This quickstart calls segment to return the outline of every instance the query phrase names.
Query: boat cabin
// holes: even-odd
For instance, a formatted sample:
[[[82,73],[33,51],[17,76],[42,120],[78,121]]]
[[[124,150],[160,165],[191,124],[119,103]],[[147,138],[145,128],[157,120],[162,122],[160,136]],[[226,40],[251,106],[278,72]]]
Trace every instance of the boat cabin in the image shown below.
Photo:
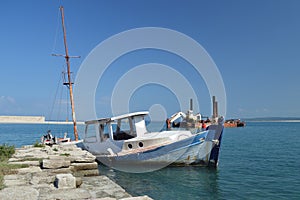
[[[105,154],[106,155],[116,155],[127,154],[131,152],[142,152],[147,149],[147,150],[154,149],[158,147],[189,138],[193,135],[189,130],[181,130],[177,131],[173,130],[159,132],[155,132],[149,133],[146,128],[145,118],[150,112],[144,111],[142,112],[136,112],[118,116],[110,118],[104,118],[85,122],[86,126],[84,138],[84,144],[86,149],[97,155]]]
[[[96,120],[86,121],[85,135],[84,139],[86,143],[105,142],[108,138],[115,141],[126,140],[134,138],[138,136],[140,137],[144,135],[147,131],[144,117],[150,113],[145,111],[143,112],[139,112],[131,113],[110,118],[104,118]]]

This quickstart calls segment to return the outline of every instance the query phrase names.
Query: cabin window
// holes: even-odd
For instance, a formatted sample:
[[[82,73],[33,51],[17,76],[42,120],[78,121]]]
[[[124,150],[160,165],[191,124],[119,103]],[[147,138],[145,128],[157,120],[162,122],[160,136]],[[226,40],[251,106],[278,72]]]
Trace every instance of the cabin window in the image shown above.
[[[106,124],[100,124],[99,127],[100,136],[101,142],[102,142],[106,141],[109,137],[109,132],[108,125]]]
[[[125,140],[130,139],[136,137],[136,133],[135,128],[133,124],[132,118],[123,118],[125,119],[120,119],[116,120],[116,123],[113,123],[112,126],[113,130],[114,140]]]
[[[97,140],[96,134],[97,132],[97,124],[90,124],[86,126],[85,133],[85,140],[84,138],[85,142],[89,143],[87,142],[96,142]]]
[[[135,117],[133,121],[135,129],[137,136],[140,136],[138,137],[142,136],[147,133],[147,131],[145,121],[143,116],[138,116],[140,117]]]

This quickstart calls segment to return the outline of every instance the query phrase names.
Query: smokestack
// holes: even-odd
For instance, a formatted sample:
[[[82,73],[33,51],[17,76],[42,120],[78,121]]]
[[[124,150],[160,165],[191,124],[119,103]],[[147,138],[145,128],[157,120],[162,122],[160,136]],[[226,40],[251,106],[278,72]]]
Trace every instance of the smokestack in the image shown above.
[[[212,99],[212,103],[213,109],[212,118],[215,118],[215,96],[213,96]]]
[[[219,102],[215,101],[215,117],[218,117],[218,103]]]
[[[218,109],[217,102],[215,96],[212,97],[213,112],[212,118],[214,118],[218,117]]]
[[[193,99],[190,99],[190,109],[192,112],[193,108]]]

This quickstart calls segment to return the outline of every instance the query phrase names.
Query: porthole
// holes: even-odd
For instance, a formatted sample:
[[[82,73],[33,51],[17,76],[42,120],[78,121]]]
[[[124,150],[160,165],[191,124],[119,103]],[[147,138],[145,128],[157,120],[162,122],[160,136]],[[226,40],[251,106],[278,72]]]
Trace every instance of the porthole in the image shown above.
[[[131,149],[132,149],[133,145],[132,147],[132,144],[128,144],[128,148]]]
[[[140,141],[138,145],[140,146],[138,147],[143,147],[143,143],[141,142]]]

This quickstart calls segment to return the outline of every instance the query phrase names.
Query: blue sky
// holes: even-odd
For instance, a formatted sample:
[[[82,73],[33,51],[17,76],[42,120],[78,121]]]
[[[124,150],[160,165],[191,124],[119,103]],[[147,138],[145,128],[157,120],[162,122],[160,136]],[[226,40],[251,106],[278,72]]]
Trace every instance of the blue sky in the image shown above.
[[[224,82],[227,98],[227,117],[254,117],[277,116],[300,117],[300,56],[300,2],[296,0],[266,0],[188,1],[163,1],[159,0],[147,1],[130,0],[126,1],[98,1],[94,0],[60,1],[9,0],[0,2],[0,25],[1,29],[0,46],[1,59],[0,64],[0,115],[44,115],[48,117],[53,103],[56,89],[64,63],[63,58],[51,57],[52,52],[63,54],[63,44],[58,12],[59,5],[64,5],[69,51],[71,55],[80,55],[81,59],[72,59],[71,65],[75,74],[84,60],[99,43],[116,34],[130,29],[144,27],[162,27],[178,31],[192,38],[204,47],[216,64],[220,72]],[[110,115],[110,98],[112,86],[123,73],[135,66],[146,63],[162,63],[173,67],[178,70],[192,82],[199,81],[195,87],[199,101],[201,113],[205,115],[210,115],[210,98],[205,84],[184,60],[165,52],[149,50],[138,52],[132,52],[115,61],[106,73],[106,77],[100,82],[96,95],[97,100],[95,106],[98,117]],[[158,85],[151,86],[147,85],[134,93],[129,105],[131,110],[146,110],[154,104],[162,104],[169,116],[178,110],[178,103],[174,94],[167,89]],[[121,71],[117,66],[124,66]]]

